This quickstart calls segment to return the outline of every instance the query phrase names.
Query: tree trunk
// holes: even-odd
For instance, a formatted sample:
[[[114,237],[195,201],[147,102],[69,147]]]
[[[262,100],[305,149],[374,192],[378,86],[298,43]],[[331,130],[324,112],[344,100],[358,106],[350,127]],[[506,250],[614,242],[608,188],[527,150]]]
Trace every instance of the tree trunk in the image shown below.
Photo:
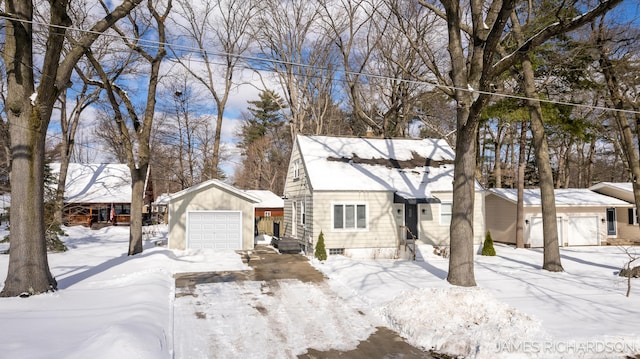
[[[614,115],[620,132],[621,140],[621,149],[626,160],[629,168],[636,210],[640,210],[640,161],[636,146],[637,142],[637,138],[634,139],[634,135],[630,124],[625,113],[621,111],[615,111]],[[599,37],[598,41],[600,54],[600,66],[605,78],[606,82],[614,107],[619,110],[624,110],[624,100],[619,91],[621,87],[614,71],[614,66],[606,53],[605,47],[602,43],[602,29],[600,29]],[[635,129],[640,131],[640,127]]]
[[[527,122],[522,120],[521,124],[521,128],[519,144],[519,149],[517,177],[517,198],[516,221],[516,248],[524,248],[524,242],[523,234],[524,224],[524,182],[526,158],[526,144]]]
[[[450,231],[450,257],[447,281],[453,285],[464,286],[476,286],[473,261],[474,255],[474,248],[473,244],[474,236],[473,222],[474,214],[475,184],[476,158],[476,148],[477,122],[475,122],[475,126],[471,125],[460,127],[456,139],[456,152],[454,172],[453,204]],[[469,111],[459,108],[457,117],[469,119]]]
[[[130,218],[130,238],[128,255],[135,255],[143,252],[142,233],[142,214],[144,191],[145,190],[144,186],[146,178],[148,165],[145,165],[135,170],[131,170],[132,182],[132,192]]]
[[[543,269],[554,272],[558,272],[563,271],[559,248],[557,226],[553,176],[549,158],[549,152],[544,131],[544,127],[541,107],[539,101],[533,99],[537,98],[533,68],[530,60],[527,58],[522,61],[525,93],[528,101],[536,162],[540,179],[540,187],[543,222],[544,252],[543,257]]]
[[[20,182],[20,186],[12,186],[10,226],[11,225],[9,267],[4,287],[0,295],[4,297],[42,293],[57,288],[57,284],[50,272],[46,252],[43,197],[44,191],[44,139],[49,121],[44,121],[36,98],[30,97],[35,94],[33,68],[29,65],[33,63],[32,50],[32,28],[30,22],[6,21],[6,40],[4,52],[8,85],[6,111],[10,128],[10,140],[12,152],[12,164],[10,176],[12,185]],[[14,14],[19,14],[28,20],[32,19],[33,9],[31,1],[7,1],[7,11]]]

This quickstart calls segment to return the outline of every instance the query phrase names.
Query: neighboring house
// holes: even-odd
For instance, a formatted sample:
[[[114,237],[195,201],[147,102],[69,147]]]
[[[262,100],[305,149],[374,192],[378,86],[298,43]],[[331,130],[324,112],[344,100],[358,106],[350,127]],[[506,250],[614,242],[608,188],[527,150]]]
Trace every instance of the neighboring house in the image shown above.
[[[619,213],[625,213],[631,205],[627,202],[586,189],[555,189],[555,195],[559,242],[560,246],[587,245],[601,245],[620,237],[618,230],[621,224]],[[486,229],[491,232],[492,239],[497,242],[515,244],[516,238],[517,189],[490,189],[485,199]],[[525,189],[523,198],[524,204],[524,215],[523,238],[526,247],[543,247],[543,238],[541,197],[539,189]]]
[[[161,223],[168,224],[168,217],[167,210],[168,202],[170,194],[166,193],[163,193],[157,197],[151,204],[151,220],[155,223]]]
[[[271,236],[280,237],[281,232],[280,231],[284,218],[284,201],[281,197],[270,191],[266,190],[245,190],[245,192],[259,199],[261,201],[255,204],[255,235],[265,234]]]
[[[632,183],[628,182],[601,182],[589,188],[593,191],[625,201],[632,205],[630,208],[622,209],[616,212],[617,224],[618,222],[617,234],[620,239],[640,242],[640,231],[638,227],[638,214],[634,197]]]
[[[131,201],[132,192],[130,170],[126,164],[92,164],[70,163],[66,178],[63,213],[65,224],[70,225],[83,225],[90,226],[96,224],[121,224],[128,225],[130,221]],[[51,163],[50,167],[53,175],[58,176],[60,169],[60,163]]]
[[[252,195],[218,180],[212,179],[167,196],[169,218],[168,223],[169,236],[168,241],[168,248],[175,249],[250,249],[254,247],[254,220],[255,216],[254,207],[260,200]]]
[[[448,245],[453,193],[453,168],[454,152],[444,140],[422,139],[397,139],[309,136],[297,136],[290,160],[284,191],[285,204],[284,237],[300,239],[309,254],[322,231],[328,254],[342,254],[354,257],[397,257],[400,243],[415,236],[420,242],[437,245]],[[484,237],[483,190],[476,182],[476,191],[474,215],[474,243],[479,244]]]

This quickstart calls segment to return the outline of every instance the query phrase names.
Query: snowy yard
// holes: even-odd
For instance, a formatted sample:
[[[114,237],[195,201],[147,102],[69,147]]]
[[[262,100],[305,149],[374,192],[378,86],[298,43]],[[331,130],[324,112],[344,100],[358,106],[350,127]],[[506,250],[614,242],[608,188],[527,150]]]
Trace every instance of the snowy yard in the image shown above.
[[[0,356],[10,358],[227,358],[236,357],[251,358],[295,357],[310,348],[321,350],[353,348],[372,333],[377,325],[385,325],[395,330],[415,346],[471,358],[623,357],[640,353],[640,279],[635,279],[630,299],[625,297],[626,280],[614,275],[628,258],[620,247],[578,247],[561,249],[565,273],[550,273],[540,270],[543,252],[497,245],[497,257],[476,257],[477,288],[455,288],[446,283],[447,260],[433,255],[428,247],[421,248],[425,260],[415,262],[386,260],[351,260],[340,256],[322,263],[311,261],[329,279],[319,286],[287,279],[275,285],[249,281],[200,285],[195,289],[198,296],[176,296],[172,274],[181,272],[250,270],[235,252],[202,252],[172,251],[146,241],[144,254],[127,258],[128,227],[108,227],[98,231],[73,226],[65,239],[70,251],[49,255],[50,266],[59,283],[59,291],[26,299],[0,298]],[[9,255],[0,255],[0,286],[4,283]],[[159,227],[154,239],[166,237],[166,227]],[[292,315],[285,308],[296,308]]]

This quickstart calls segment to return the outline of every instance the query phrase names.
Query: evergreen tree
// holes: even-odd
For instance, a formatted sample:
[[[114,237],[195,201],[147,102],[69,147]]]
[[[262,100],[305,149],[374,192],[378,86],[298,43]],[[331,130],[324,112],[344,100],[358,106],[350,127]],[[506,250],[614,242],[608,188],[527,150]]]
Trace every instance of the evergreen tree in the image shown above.
[[[485,239],[482,250],[482,255],[485,256],[494,256],[497,254],[493,245],[493,241],[491,236],[490,231],[487,231],[485,238]]]
[[[324,235],[322,231],[321,231],[317,242],[315,247],[315,251],[314,255],[318,260],[323,261],[327,259],[327,255],[325,247],[324,239]]]

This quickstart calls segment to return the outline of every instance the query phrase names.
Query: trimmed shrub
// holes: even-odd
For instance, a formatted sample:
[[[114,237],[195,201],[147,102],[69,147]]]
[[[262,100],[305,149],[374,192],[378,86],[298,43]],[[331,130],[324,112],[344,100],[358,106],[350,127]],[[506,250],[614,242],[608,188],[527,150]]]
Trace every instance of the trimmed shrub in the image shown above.
[[[485,256],[495,256],[496,254],[495,247],[494,249],[493,241],[491,236],[490,231],[487,231],[485,238],[485,239],[482,250],[482,255]]]
[[[327,255],[325,247],[324,239],[324,235],[322,231],[321,231],[316,244],[315,249],[314,255],[318,260],[323,261],[327,259]]]

